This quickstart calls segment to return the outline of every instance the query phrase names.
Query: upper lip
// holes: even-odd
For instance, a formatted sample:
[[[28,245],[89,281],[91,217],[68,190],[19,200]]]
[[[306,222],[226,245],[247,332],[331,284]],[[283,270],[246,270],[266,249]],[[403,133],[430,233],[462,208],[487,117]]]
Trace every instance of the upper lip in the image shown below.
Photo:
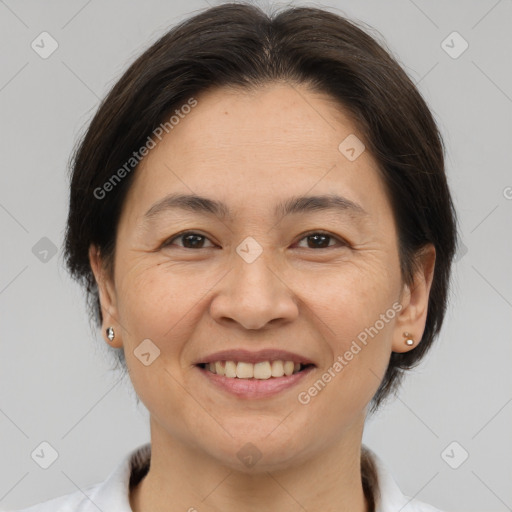
[[[252,351],[243,349],[233,349],[227,350],[219,351],[203,357],[194,364],[198,364],[222,361],[232,361],[252,363],[254,364],[259,362],[280,360],[285,361],[291,361],[295,363],[300,363],[304,365],[311,364],[315,364],[308,358],[289,351],[274,349],[265,349],[256,351]]]

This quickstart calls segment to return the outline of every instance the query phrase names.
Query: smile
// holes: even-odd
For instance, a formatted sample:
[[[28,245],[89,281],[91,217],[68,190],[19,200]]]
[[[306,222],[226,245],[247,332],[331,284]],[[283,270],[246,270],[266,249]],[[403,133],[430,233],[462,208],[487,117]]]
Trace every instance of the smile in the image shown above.
[[[278,378],[295,374],[303,370],[307,365],[290,361],[277,360],[271,361],[262,361],[255,364],[248,362],[237,361],[219,361],[199,364],[202,368],[207,370],[212,373],[229,378],[266,380],[273,378]]]
[[[296,385],[301,381],[316,367],[312,364],[304,364],[281,360],[267,361],[261,361],[254,364],[242,361],[222,360],[213,362],[197,364],[196,367],[214,388],[240,399],[263,399],[272,397]]]

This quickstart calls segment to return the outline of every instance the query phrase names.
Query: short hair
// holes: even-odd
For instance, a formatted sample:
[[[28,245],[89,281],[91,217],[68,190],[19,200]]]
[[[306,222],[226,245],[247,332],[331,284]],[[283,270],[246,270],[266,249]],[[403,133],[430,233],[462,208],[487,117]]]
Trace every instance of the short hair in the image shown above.
[[[71,163],[70,197],[64,253],[69,273],[86,288],[90,316],[101,327],[102,315],[97,287],[88,256],[90,243],[98,246],[108,273],[112,276],[117,228],[122,205],[138,165],[133,161],[133,171],[121,173],[124,178],[112,181],[153,132],[193,96],[215,88],[228,87],[251,91],[273,82],[307,85],[313,91],[327,94],[346,112],[362,135],[366,148],[377,162],[393,212],[397,228],[401,274],[405,283],[411,284],[419,253],[428,243],[436,249],[435,269],[429,299],[425,330],[421,342],[413,349],[404,353],[392,353],[383,379],[371,402],[370,413],[374,412],[388,395],[396,393],[405,371],[416,366],[428,351],[439,332],[445,315],[451,267],[457,244],[456,217],[445,173],[443,141],[429,108],[412,81],[387,49],[355,22],[323,9],[308,7],[293,7],[268,14],[252,4],[226,3],[199,12],[168,31],[134,61],[105,97],[76,148]],[[110,348],[126,370],[124,350]],[[109,194],[98,198],[99,192],[108,181]]]

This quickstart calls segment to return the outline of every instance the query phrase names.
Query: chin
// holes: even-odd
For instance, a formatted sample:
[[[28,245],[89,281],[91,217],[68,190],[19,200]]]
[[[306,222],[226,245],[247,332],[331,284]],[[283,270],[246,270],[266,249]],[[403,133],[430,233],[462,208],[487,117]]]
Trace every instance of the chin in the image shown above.
[[[275,422],[267,424],[270,428],[266,429],[260,425],[256,430],[254,425],[250,428],[244,429],[245,434],[240,432],[232,438],[226,436],[223,440],[209,439],[209,444],[204,448],[210,457],[232,470],[249,474],[256,474],[271,471],[283,470],[306,461],[314,449],[314,440],[301,437],[301,432],[292,433],[285,428],[281,433]]]

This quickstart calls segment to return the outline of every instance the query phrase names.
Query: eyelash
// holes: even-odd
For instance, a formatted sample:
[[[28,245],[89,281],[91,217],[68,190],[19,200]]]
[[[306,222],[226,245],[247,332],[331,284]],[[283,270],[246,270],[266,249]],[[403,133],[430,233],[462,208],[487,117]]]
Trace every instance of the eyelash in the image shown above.
[[[299,240],[299,242],[308,237],[315,235],[322,235],[334,240],[338,241],[340,246],[348,246],[348,243],[342,239],[327,232],[321,231],[311,231],[304,234]],[[173,236],[165,241],[162,245],[162,247],[167,247],[171,246],[173,241],[177,239],[183,238],[189,235],[197,235],[205,239],[210,240],[206,236],[194,231],[187,231]],[[195,249],[178,246],[183,249],[192,250],[206,249],[210,249],[210,247]],[[329,249],[336,246],[330,246],[326,247],[321,247],[313,250],[325,249]]]

